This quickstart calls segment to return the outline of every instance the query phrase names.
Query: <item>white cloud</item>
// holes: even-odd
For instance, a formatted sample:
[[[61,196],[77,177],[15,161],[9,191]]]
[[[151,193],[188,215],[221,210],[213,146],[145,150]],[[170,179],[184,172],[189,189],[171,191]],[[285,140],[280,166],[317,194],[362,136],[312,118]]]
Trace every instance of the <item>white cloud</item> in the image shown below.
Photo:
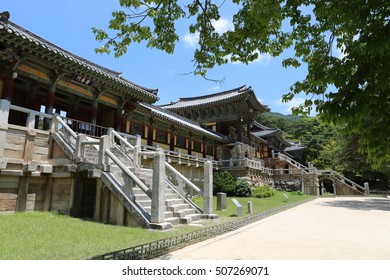
[[[221,34],[230,30],[233,30],[234,28],[232,21],[228,19],[221,17],[220,19],[216,21],[217,20],[212,20],[212,24],[215,29],[215,31],[219,34]]]
[[[283,114],[292,114],[292,108],[297,107],[305,102],[306,98],[302,97],[294,97],[293,100],[292,100],[287,103],[283,103],[281,98],[273,101],[272,104],[276,107],[274,111],[280,112]],[[316,115],[315,107],[314,104],[310,114],[312,116]]]
[[[186,45],[190,47],[195,48],[197,46],[199,38],[199,33],[197,32],[194,34],[187,33],[184,37],[183,40]]]
[[[258,58],[251,62],[248,63],[251,64],[257,64],[268,65],[270,62],[272,58],[272,56],[270,54],[266,53],[261,53],[258,51],[256,51],[254,52],[258,54]],[[235,61],[230,63],[237,64],[243,64],[243,63],[239,61]],[[231,56],[231,55],[230,55],[226,57],[230,62]]]
[[[270,62],[272,58],[272,56],[270,54],[266,53],[259,53],[259,51],[257,51],[258,55],[258,58],[251,63],[254,63],[266,65],[268,65]]]
[[[228,19],[222,17],[218,20],[214,20],[213,19],[212,24],[218,34],[221,34],[225,32],[230,30],[234,30],[234,27],[232,21]],[[195,34],[188,33],[184,36],[182,40],[183,40],[185,45],[192,48],[196,48],[198,45],[199,36],[199,32],[193,33]],[[255,63],[256,64],[268,65],[270,62],[272,58],[270,54],[266,53],[259,53],[261,52],[257,51],[254,52],[258,54],[258,58],[250,63],[251,64]],[[230,63],[237,64],[243,64],[240,62],[232,62]],[[226,57],[230,62],[231,55],[230,57],[230,55]]]
[[[343,59],[346,55],[345,51],[344,53],[345,46],[341,46],[341,48],[338,48],[336,44],[333,44],[332,50],[333,56],[339,58],[339,59]]]
[[[227,31],[232,30],[233,30],[233,24],[231,20],[222,17],[218,20],[212,20],[212,24],[218,34],[221,34]],[[193,33],[195,34],[188,33],[184,35],[183,40],[185,44],[186,45],[193,48],[196,48],[198,43],[199,37],[199,32]]]

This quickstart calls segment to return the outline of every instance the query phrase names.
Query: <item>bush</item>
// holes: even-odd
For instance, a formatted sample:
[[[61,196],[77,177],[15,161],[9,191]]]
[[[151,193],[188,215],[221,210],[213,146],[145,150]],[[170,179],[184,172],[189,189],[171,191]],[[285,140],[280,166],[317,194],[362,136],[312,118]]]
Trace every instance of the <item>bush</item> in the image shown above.
[[[232,175],[227,171],[222,171],[224,172],[217,173],[214,177],[213,181],[214,189],[214,194],[218,193],[219,192],[223,192],[227,194],[227,196],[231,196],[235,195],[236,186],[236,182]]]
[[[275,195],[276,191],[272,189],[267,185],[263,185],[263,186],[255,188],[252,193],[254,197],[261,198],[270,197],[274,195]]]
[[[292,192],[291,193],[291,194],[296,195],[304,195],[304,193],[300,191],[294,191]]]
[[[236,186],[235,195],[238,197],[251,197],[252,193],[251,186],[246,180],[238,180]]]

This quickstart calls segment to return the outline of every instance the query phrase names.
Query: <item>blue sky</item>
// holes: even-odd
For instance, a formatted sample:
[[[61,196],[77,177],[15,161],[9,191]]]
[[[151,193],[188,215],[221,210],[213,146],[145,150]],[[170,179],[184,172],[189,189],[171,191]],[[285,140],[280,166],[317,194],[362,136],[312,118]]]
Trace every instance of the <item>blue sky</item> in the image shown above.
[[[9,11],[11,15],[10,20],[49,41],[73,53],[98,64],[116,71],[123,72],[123,76],[137,84],[150,88],[157,88],[160,99],[156,104],[165,104],[176,100],[180,97],[198,96],[227,90],[245,85],[252,87],[261,103],[269,106],[272,111],[287,114],[291,113],[290,108],[297,105],[304,100],[304,96],[296,98],[286,105],[281,102],[282,95],[288,92],[289,88],[295,81],[302,80],[305,76],[305,69],[284,68],[280,65],[283,57],[273,58],[266,54],[261,54],[259,60],[248,65],[237,63],[230,63],[216,68],[209,72],[209,77],[213,79],[225,79],[223,84],[211,82],[188,73],[194,70],[192,59],[195,48],[193,37],[189,35],[185,26],[177,26],[180,39],[172,56],[160,51],[146,48],[144,44],[133,44],[125,55],[115,59],[113,54],[96,54],[94,49],[102,44],[95,40],[91,30],[93,26],[106,29],[112,11],[119,9],[119,0],[68,0],[64,1],[42,0],[29,1],[21,0],[1,0],[0,11]],[[226,9],[221,20],[214,26],[220,30],[228,29],[233,15],[232,9]]]

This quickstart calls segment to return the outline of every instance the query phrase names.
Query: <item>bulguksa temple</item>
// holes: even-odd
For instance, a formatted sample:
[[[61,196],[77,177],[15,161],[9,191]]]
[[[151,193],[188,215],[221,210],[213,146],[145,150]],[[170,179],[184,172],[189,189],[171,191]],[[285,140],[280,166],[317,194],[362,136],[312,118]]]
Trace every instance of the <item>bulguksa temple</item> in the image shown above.
[[[268,107],[260,103],[251,87],[244,85],[224,92],[181,99],[162,105],[154,105],[159,99],[157,90],[138,85],[124,78],[121,73],[103,67],[67,51],[53,44],[9,20],[9,13],[2,12],[0,22],[0,212],[37,211],[55,211],[104,223],[129,226],[141,226],[157,229],[168,229],[179,223],[192,223],[200,219],[215,219],[212,202],[213,190],[213,173],[227,170],[236,178],[248,180],[253,186],[269,185],[274,188],[286,190],[293,189],[312,195],[321,195],[323,190],[321,181],[332,180],[334,194],[365,194],[369,191],[332,170],[318,170],[311,165],[305,166],[298,161],[306,147],[286,139],[280,129],[266,127],[257,121],[260,114],[269,111]],[[204,196],[204,204],[201,208],[190,200],[193,195]]]

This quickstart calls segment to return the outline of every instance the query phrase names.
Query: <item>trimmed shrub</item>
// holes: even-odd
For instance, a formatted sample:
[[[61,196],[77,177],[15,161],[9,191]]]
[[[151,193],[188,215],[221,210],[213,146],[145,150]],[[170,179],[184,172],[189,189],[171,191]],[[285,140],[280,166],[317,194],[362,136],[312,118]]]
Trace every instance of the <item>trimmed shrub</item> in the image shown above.
[[[227,196],[231,196],[235,195],[236,183],[236,182],[232,175],[227,171],[223,171],[223,172],[218,173],[214,176],[213,180],[214,190],[214,194],[218,193],[219,192],[223,192],[227,194]]]
[[[272,189],[267,185],[263,185],[263,186],[255,188],[254,189],[252,192],[252,194],[254,197],[261,198],[271,197],[271,196],[275,195],[276,191]]]
[[[304,195],[304,193],[300,191],[294,191],[292,192],[291,193],[291,194],[296,195]]]
[[[251,186],[248,182],[249,181],[243,180],[238,180],[236,186],[235,195],[238,197],[251,197],[252,193]]]

